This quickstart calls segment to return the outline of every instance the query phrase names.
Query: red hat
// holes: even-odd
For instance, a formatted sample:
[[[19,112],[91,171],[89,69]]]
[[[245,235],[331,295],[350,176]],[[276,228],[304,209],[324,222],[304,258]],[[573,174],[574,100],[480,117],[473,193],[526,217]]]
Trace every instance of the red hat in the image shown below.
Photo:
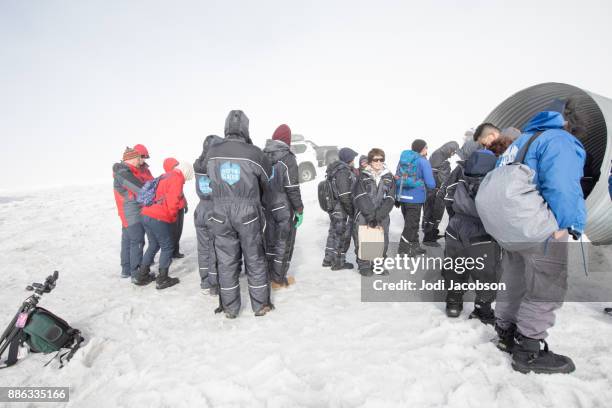
[[[282,124],[277,128],[273,134],[272,139],[275,140],[279,140],[283,142],[288,145],[291,145],[291,131],[288,125],[284,124]]]
[[[176,167],[179,163],[175,158],[166,158],[163,163],[163,167],[165,172],[169,172]]]
[[[140,144],[136,144],[133,149],[138,152],[141,156],[142,157],[147,159],[149,158],[149,154],[147,149],[144,145]]]

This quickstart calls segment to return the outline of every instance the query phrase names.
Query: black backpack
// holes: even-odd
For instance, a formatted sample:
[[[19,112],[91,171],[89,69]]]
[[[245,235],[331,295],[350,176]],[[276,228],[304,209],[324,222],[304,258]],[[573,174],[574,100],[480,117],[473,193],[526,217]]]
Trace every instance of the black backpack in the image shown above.
[[[334,193],[333,184],[333,179],[331,180],[326,178],[318,184],[318,196],[319,204],[322,210],[329,213],[333,211],[336,205],[337,200]]]

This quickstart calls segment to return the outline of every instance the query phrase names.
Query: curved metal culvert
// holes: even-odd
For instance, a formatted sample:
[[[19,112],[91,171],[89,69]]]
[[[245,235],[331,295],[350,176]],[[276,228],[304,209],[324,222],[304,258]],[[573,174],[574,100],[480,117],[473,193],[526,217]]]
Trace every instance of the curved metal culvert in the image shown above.
[[[601,177],[587,200],[587,206],[588,216],[586,234],[592,242],[600,244],[612,243],[612,202],[608,190],[608,176],[610,172],[612,156],[612,135],[609,131],[612,127],[612,100],[568,84],[558,83],[543,83],[525,89],[516,93],[504,101],[488,115],[485,121],[493,123],[502,128],[511,126],[521,129],[531,117],[548,106],[555,99],[575,98],[578,102],[577,110],[585,119],[586,135],[580,139],[586,149],[593,157],[594,164],[601,169]]]

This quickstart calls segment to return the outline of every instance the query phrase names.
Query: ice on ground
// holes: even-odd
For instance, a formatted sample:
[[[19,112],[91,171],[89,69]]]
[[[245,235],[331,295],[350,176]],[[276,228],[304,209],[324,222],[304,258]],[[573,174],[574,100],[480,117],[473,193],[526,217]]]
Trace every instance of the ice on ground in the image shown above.
[[[39,303],[81,329],[88,341],[65,368],[43,367],[51,356],[31,355],[14,367],[0,371],[0,385],[71,386],[70,407],[417,407],[607,407],[612,399],[612,318],[602,313],[603,304],[573,303],[564,305],[548,340],[553,350],[572,356],[578,368],[574,374],[550,376],[518,374],[511,369],[509,357],[495,349],[493,329],[466,318],[472,306],[467,303],[461,319],[446,319],[442,303],[361,303],[360,279],[354,270],[333,272],[320,266],[328,220],[316,203],[316,182],[303,184],[306,206],[304,223],[298,231],[296,248],[291,270],[298,283],[272,295],[277,310],[262,318],[253,317],[243,280],[243,309],[239,318],[231,321],[213,313],[218,299],[200,294],[192,211],[187,215],[182,244],[186,257],[173,263],[170,274],[181,278],[181,284],[161,292],[151,286],[137,287],[119,277],[120,226],[110,185],[55,189],[0,203],[0,248],[3,277],[0,292],[0,325],[4,328],[27,293],[23,288],[33,281],[40,281],[54,270],[61,271],[56,289]],[[400,212],[393,210],[391,239],[398,239],[402,223]],[[186,189],[191,209],[195,209],[197,198],[188,184]]]

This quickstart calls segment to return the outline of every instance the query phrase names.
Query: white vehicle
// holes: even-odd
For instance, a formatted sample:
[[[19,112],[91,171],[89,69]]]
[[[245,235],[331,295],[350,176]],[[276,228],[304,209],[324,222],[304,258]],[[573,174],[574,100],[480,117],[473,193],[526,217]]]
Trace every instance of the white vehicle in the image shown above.
[[[299,181],[300,183],[310,181],[315,179],[317,174],[316,169],[318,163],[316,150],[309,144],[301,140],[292,141],[290,149],[295,154],[298,166]]]

